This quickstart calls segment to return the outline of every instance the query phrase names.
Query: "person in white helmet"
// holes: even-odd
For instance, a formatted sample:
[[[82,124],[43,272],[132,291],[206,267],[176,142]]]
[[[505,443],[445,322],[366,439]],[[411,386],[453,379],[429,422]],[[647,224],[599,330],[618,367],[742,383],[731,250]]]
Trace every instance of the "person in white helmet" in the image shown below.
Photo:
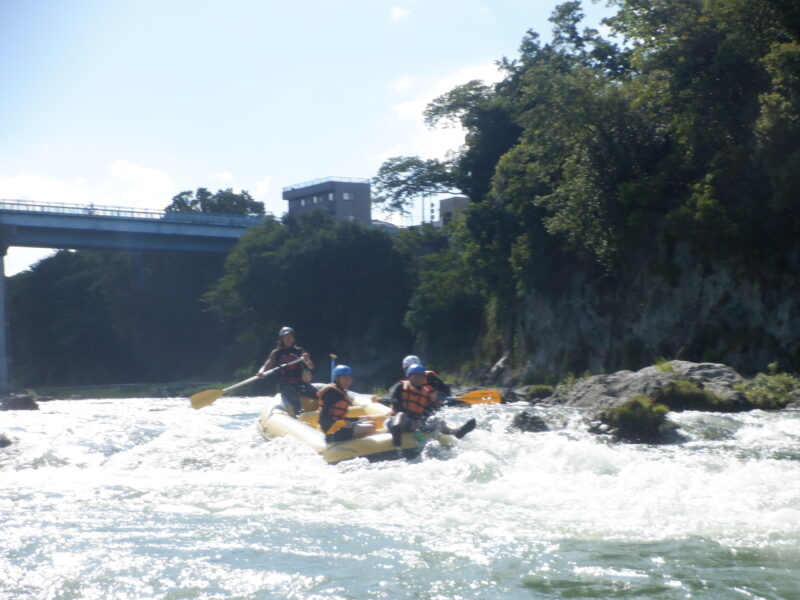
[[[424,384],[428,389],[437,393],[440,399],[442,398],[451,396],[451,388],[438,375],[434,370],[425,370],[425,380]],[[414,355],[407,355],[402,361],[403,374],[407,372],[408,367],[414,364],[422,364],[422,362],[418,356]]]
[[[425,385],[425,369],[423,365],[412,362],[406,370],[407,380],[398,382],[390,392],[392,414],[387,426],[392,435],[394,446],[400,446],[402,433],[408,431],[439,431],[445,434],[454,434],[457,438],[461,438],[475,428],[476,424],[475,419],[471,419],[457,429],[453,429],[440,419],[431,416],[438,404],[437,393]]]
[[[304,375],[315,366],[308,353],[296,344],[295,333],[291,327],[285,326],[279,330],[277,344],[257,373],[258,377],[263,377],[268,370],[279,365],[285,365],[297,359],[302,359],[302,361],[280,369],[278,376],[278,390],[285,405],[292,407],[296,416],[302,412],[300,397],[301,393],[312,398],[316,396],[316,390],[305,381]]]

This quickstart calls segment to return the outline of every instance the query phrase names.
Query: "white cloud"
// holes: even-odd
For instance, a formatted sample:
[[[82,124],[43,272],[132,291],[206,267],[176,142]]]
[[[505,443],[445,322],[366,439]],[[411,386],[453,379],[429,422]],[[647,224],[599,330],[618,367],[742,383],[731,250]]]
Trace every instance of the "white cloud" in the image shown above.
[[[411,11],[407,9],[400,7],[393,7],[390,12],[390,15],[393,20],[402,20],[407,18],[411,15]]]
[[[278,217],[287,212],[286,202],[280,196],[276,198],[270,195],[273,177],[272,175],[267,175],[257,181],[251,195],[257,201],[264,203],[266,212],[274,215]]]
[[[468,66],[443,76],[429,83],[425,90],[406,102],[395,104],[392,109],[397,118],[408,125],[406,138],[399,144],[383,153],[384,158],[400,155],[419,155],[425,158],[444,158],[447,152],[457,150],[464,140],[465,132],[462,128],[457,126],[445,128],[441,127],[431,129],[424,124],[423,113],[428,104],[437,97],[458,86],[473,80],[481,80],[488,85],[500,81],[503,75],[493,63]]]
[[[164,208],[177,192],[175,184],[167,174],[160,170],[154,168],[141,166],[125,160],[116,160],[109,165],[108,174],[114,179],[123,184],[119,189],[119,194],[116,198],[116,202],[122,205],[131,205],[143,208]]]
[[[406,75],[403,75],[394,80],[390,85],[391,88],[397,91],[406,91],[410,90],[413,86],[413,82],[412,78]]]
[[[232,172],[228,171],[221,171],[213,175],[213,178],[223,182],[227,182],[233,180],[234,176]]]
[[[270,190],[271,184],[273,177],[272,175],[268,175],[257,181],[256,181],[254,189],[252,196],[255,200],[260,201],[265,201]]]
[[[21,173],[8,176],[0,175],[0,198],[4,199],[27,200],[39,202],[87,204],[96,200],[94,191],[85,185],[86,181],[81,178],[76,178],[71,181],[63,180],[52,176],[35,173]]]

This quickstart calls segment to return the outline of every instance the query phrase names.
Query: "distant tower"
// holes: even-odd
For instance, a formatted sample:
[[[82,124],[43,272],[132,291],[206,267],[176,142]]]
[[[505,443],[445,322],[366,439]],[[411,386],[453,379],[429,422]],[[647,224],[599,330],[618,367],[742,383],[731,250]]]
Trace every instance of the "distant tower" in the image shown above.
[[[469,203],[469,199],[467,197],[459,196],[452,196],[454,197],[445,198],[439,201],[439,215],[440,213],[439,225],[444,226],[458,216]]]
[[[371,192],[369,179],[362,179],[328,177],[294,185],[283,188],[282,198],[289,203],[289,215],[295,216],[317,210],[321,210],[332,216],[335,221],[353,221],[367,224],[371,224]]]

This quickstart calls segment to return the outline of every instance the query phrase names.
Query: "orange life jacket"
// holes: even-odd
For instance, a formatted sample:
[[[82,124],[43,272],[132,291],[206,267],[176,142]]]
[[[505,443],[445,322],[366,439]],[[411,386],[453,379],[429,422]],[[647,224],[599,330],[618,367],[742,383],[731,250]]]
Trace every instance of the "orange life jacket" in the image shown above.
[[[407,380],[403,380],[403,389],[401,393],[401,402],[402,410],[415,417],[421,417],[424,415],[431,403],[431,391],[424,385],[420,388],[415,387]]]
[[[350,404],[349,399],[345,391],[344,391],[334,384],[328,384],[317,392],[317,396],[320,402],[320,419],[323,420],[328,416],[332,423],[324,433],[334,433],[340,429],[344,423],[338,423],[346,418]],[[331,403],[330,400],[326,401],[322,398],[329,390],[333,390],[338,393],[338,398]]]

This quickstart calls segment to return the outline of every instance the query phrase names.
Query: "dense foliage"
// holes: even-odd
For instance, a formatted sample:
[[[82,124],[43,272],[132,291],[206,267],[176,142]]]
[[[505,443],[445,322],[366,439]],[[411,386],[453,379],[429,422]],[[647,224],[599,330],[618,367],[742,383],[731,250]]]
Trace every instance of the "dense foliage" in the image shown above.
[[[412,338],[402,324],[413,286],[409,259],[384,231],[351,223],[336,224],[324,214],[314,213],[302,219],[266,220],[263,225],[251,228],[228,256],[150,252],[63,251],[11,279],[10,296],[12,354],[15,382],[18,387],[118,382],[231,379],[235,374],[252,375],[275,344],[278,328],[289,323],[297,330],[299,342],[317,359],[318,379],[327,380],[330,353],[353,365],[363,385],[376,382],[386,386],[400,375],[399,357],[411,352]]]
[[[286,218],[282,223],[268,222],[247,232],[228,258],[225,274],[206,297],[209,306],[238,333],[237,350],[239,364],[248,372],[254,372],[277,341],[277,333],[281,326],[290,325],[296,330],[298,342],[315,357],[319,380],[326,380],[329,354],[336,354],[341,362],[349,364],[356,370],[357,379],[376,381],[400,376],[399,357],[410,352],[411,337],[402,324],[411,291],[411,279],[406,258],[394,246],[389,235],[377,229],[350,222],[336,224],[325,214],[316,211],[300,219]]]
[[[264,204],[254,200],[247,191],[235,192],[230,188],[219,191],[213,194],[205,188],[198,188],[196,192],[184,191],[174,197],[170,205],[166,207],[165,211],[186,212],[195,212],[213,214],[240,215],[260,216],[265,214]]]
[[[217,254],[178,254],[147,252],[87,251],[62,251],[12,278],[9,287],[10,341],[14,381],[17,387],[139,382],[160,382],[187,379],[203,380],[222,375],[225,366],[218,352],[231,339],[214,316],[204,311],[198,299],[221,274],[224,257]]]
[[[481,290],[490,334],[513,349],[521,298],[531,291],[557,298],[565,274],[580,270],[588,281],[610,281],[634,261],[666,262],[676,242],[689,244],[697,258],[739,260],[757,269],[781,264],[790,248],[796,248],[800,226],[800,14],[796,3],[779,0],[617,0],[617,13],[605,21],[608,38],[593,29],[580,29],[580,1],[565,2],[553,13],[553,41],[544,44],[533,31],[524,38],[518,59],[501,61],[506,77],[494,87],[471,81],[434,100],[425,115],[431,125],[454,120],[467,130],[466,142],[456,155],[433,165],[435,181],[453,181],[472,202],[457,238],[459,256],[475,290]],[[418,185],[402,188],[403,174],[418,183],[427,180],[419,162],[398,157],[387,162],[375,182],[379,194],[389,197],[396,206],[426,192]],[[460,302],[441,293],[436,310],[456,309]]]

